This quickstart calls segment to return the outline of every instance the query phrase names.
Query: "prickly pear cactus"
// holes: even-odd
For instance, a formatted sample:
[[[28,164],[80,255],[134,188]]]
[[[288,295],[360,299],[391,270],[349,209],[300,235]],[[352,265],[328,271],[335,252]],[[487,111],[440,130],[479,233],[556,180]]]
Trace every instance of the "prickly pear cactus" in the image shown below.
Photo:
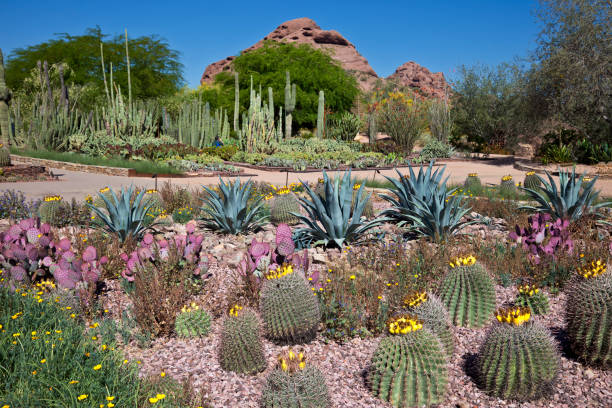
[[[523,184],[524,187],[530,189],[535,190],[539,189],[542,185],[542,183],[540,179],[533,170],[532,172],[527,172],[524,179]]]
[[[392,335],[381,340],[373,356],[367,382],[373,394],[377,397],[388,402],[395,407],[414,407],[427,406],[441,403],[444,399],[448,381],[447,356],[444,347],[436,335],[424,327],[418,320],[410,316],[401,316],[390,322],[389,330]]]
[[[276,341],[296,343],[307,342],[314,339],[321,316],[317,300],[303,275],[299,272],[294,272],[292,265],[284,264],[275,271],[271,271],[265,275],[260,295],[260,308],[266,335],[271,339]]]
[[[291,225],[296,224],[299,220],[293,213],[300,214],[300,204],[295,194],[288,192],[283,194],[278,193],[273,200],[270,207],[270,219],[273,224],[277,225],[283,223]]]
[[[180,313],[176,316],[175,325],[175,333],[180,337],[185,338],[200,337],[204,337],[209,333],[211,322],[211,316],[206,311],[202,309],[196,304],[193,301],[191,304],[182,308]]]
[[[225,370],[240,373],[253,374],[265,370],[266,366],[266,361],[263,349],[263,345],[260,335],[259,322],[257,316],[254,311],[238,306],[234,306],[229,312],[228,316],[224,319],[221,336],[219,354],[219,360],[221,367]]]
[[[518,306],[523,307],[527,307],[536,315],[546,314],[549,309],[549,304],[547,296],[535,285],[524,284],[518,287],[518,294],[514,303]]]
[[[589,263],[580,270],[580,276],[567,288],[567,296],[568,300],[566,308],[567,331],[572,349],[583,362],[590,365],[602,367],[606,369],[612,369],[612,274],[608,272],[605,261],[597,260]]]
[[[433,294],[428,293],[424,291],[418,291],[410,294],[405,297],[404,302],[407,314],[413,315],[421,321],[427,329],[431,330],[438,337],[442,343],[446,352],[449,357],[453,354],[454,348],[454,338],[447,310],[438,297]]]
[[[469,173],[464,183],[464,188],[467,190],[477,189],[481,187],[482,185],[480,178],[479,178],[477,173]]]
[[[0,167],[4,167],[12,165],[11,164],[10,153],[7,147],[5,147],[1,142],[0,145]]]
[[[450,318],[454,325],[469,327],[481,327],[487,323],[495,308],[495,290],[494,283],[482,266],[476,262],[476,258],[472,255],[465,257],[459,257],[450,262],[450,268],[439,288],[438,296],[449,312]]]
[[[48,224],[57,226],[60,222],[60,218],[61,214],[65,209],[67,205],[63,202],[62,197],[57,195],[55,196],[49,196],[45,197],[38,210],[41,221]]]
[[[277,366],[268,377],[263,391],[261,405],[265,408],[328,408],[331,404],[325,379],[319,369],[307,363],[302,351],[295,352],[290,349],[279,356]]]
[[[530,312],[529,308],[512,307],[498,310],[496,317],[498,322],[491,327],[480,349],[477,359],[477,367],[482,388],[489,394],[498,398],[507,399],[528,400],[538,398],[550,390],[556,379],[559,369],[560,360],[555,342],[547,329],[538,323],[530,321]]]
[[[512,176],[508,175],[503,177],[502,178],[499,188],[499,191],[502,196],[506,196],[513,195],[516,191],[516,186],[514,183]]]

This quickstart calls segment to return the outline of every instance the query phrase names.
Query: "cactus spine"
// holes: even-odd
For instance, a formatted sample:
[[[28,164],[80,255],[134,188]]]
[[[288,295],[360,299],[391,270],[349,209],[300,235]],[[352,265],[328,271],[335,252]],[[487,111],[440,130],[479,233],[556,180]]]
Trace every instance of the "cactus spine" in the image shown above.
[[[222,368],[227,371],[231,371],[241,373],[253,374],[262,371],[266,368],[266,361],[260,336],[259,322],[257,316],[254,311],[237,306],[230,310],[229,314],[224,321],[221,335],[219,355],[219,361]]]
[[[495,294],[494,283],[481,265],[476,263],[476,259],[472,256],[458,258],[450,262],[451,267],[440,286],[438,296],[449,312],[450,317],[453,324],[468,327],[481,327],[488,321],[495,307]]]
[[[566,310],[567,329],[572,349],[580,359],[587,364],[602,367],[606,369],[612,369],[612,274],[606,271],[605,261],[598,260],[592,262],[580,271],[581,276],[568,288],[567,293],[568,300]]]
[[[10,90],[7,86],[5,80],[5,74],[2,50],[0,48],[0,141],[3,149],[8,149],[10,140],[9,135],[9,130],[10,126],[9,121],[9,109],[8,105],[11,99],[12,95]]]
[[[285,138],[290,138],[292,134],[292,112],[294,111],[296,104],[296,84],[291,84],[290,79],[290,75],[289,71],[286,71],[285,101],[285,115],[286,113],[285,122]]]
[[[8,149],[3,145],[0,142],[0,167],[10,166],[11,162],[10,157],[10,153]]]
[[[51,224],[49,225],[58,226],[59,224],[59,219],[63,210],[68,206],[62,201],[62,196],[55,196],[49,196],[45,197],[38,210],[41,222]]]
[[[199,337],[203,337],[207,335],[210,329],[211,321],[211,316],[204,310],[199,308],[199,306],[192,302],[189,306],[184,306],[181,311],[177,316],[175,322],[175,331],[178,336],[184,338]]]
[[[317,123],[317,130],[316,137],[320,139],[323,138],[324,134],[324,91],[320,89],[319,96],[318,104]]]

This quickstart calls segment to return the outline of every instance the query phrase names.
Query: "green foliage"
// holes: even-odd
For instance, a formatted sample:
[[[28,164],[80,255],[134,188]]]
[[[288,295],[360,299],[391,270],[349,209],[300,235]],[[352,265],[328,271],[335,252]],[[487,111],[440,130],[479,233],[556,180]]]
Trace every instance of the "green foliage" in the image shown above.
[[[243,53],[233,60],[233,69],[239,73],[241,112],[246,111],[250,92],[250,76],[253,75],[253,83],[265,89],[272,86],[275,95],[283,95],[287,81],[286,72],[290,72],[291,80],[296,86],[295,111],[291,114],[297,128],[303,127],[314,128],[316,121],[319,90],[324,90],[327,107],[335,112],[349,111],[359,91],[358,90],[356,80],[328,55],[305,44],[297,46],[290,43],[279,43],[270,41],[260,48]],[[229,73],[220,73],[215,80],[222,89],[222,106],[233,111],[235,85],[234,76]],[[286,104],[286,96],[282,102]]]
[[[594,204],[598,197],[599,192],[594,190],[594,185],[598,178],[596,175],[589,183],[583,183],[584,174],[578,177],[575,172],[575,166],[571,174],[564,170],[559,170],[559,190],[556,183],[550,174],[546,172],[549,182],[546,182],[542,177],[537,176],[544,186],[539,189],[522,188],[529,196],[539,204],[539,207],[527,206],[519,207],[522,209],[551,214],[554,219],[558,218],[572,222],[579,220],[583,215],[591,213],[599,215],[598,209],[603,207],[612,205],[612,202],[602,202]]]
[[[371,390],[376,397],[388,402],[395,407],[427,406],[442,403],[448,382],[447,360],[444,348],[437,337],[426,328],[403,335],[391,336],[382,339],[374,353],[368,380]]]
[[[495,308],[495,290],[494,283],[482,266],[477,263],[472,265],[456,265],[447,272],[438,290],[438,296],[449,312],[451,320],[455,325],[467,327],[481,327],[488,322]]]
[[[198,148],[211,147],[217,137],[225,142],[229,142],[229,123],[226,110],[217,110],[211,113],[210,103],[202,101],[201,95],[198,99],[184,102],[180,107],[175,120],[169,115],[164,115],[163,119],[164,127],[164,133],[175,138],[179,143],[189,145]]]
[[[300,272],[296,271],[277,278],[273,278],[264,280],[260,295],[260,307],[266,336],[276,341],[296,343],[308,342],[314,338],[321,318],[318,302],[310,287]],[[284,270],[285,266],[280,269]]]
[[[362,122],[360,118],[350,112],[342,112],[344,113],[333,115],[329,115],[328,120],[329,124],[326,129],[326,137],[328,138],[342,140],[352,142],[362,126]]]
[[[444,145],[448,144],[449,140],[450,140],[452,127],[451,109],[448,103],[446,95],[443,99],[435,99],[430,103],[429,110],[429,124],[430,132],[434,139]]]
[[[612,273],[604,271],[603,275],[586,279],[579,277],[567,290],[568,301],[566,307],[567,329],[572,349],[580,359],[586,364],[598,366],[608,369],[612,369]]]
[[[452,356],[454,349],[454,338],[448,313],[444,305],[437,296],[427,293],[427,300],[406,308],[407,313],[416,317],[423,323],[424,327],[434,333],[441,342],[448,357]]]
[[[555,144],[551,144],[544,149],[541,159],[544,164],[553,163],[569,163],[573,162],[573,156],[571,148],[567,145],[563,144],[559,145]]]
[[[450,144],[440,141],[436,139],[431,139],[433,140],[428,141],[421,151],[417,160],[418,162],[423,163],[429,162],[435,159],[440,158],[447,158],[451,157],[454,153],[454,148]]]
[[[608,162],[612,161],[612,143],[608,144],[607,142],[599,143],[594,143],[587,139],[582,139],[577,144],[573,152],[577,162],[584,164],[596,164],[600,162]]]
[[[184,207],[176,208],[172,213],[172,219],[175,223],[184,224],[190,221],[194,218],[193,210],[191,207],[188,206]]]
[[[361,194],[361,200],[364,200],[366,202],[361,215],[367,219],[371,219],[375,217],[371,194],[368,195],[365,190]],[[353,212],[355,208],[356,199],[358,192],[357,190],[353,190],[353,194],[351,206]]]
[[[0,146],[0,167],[4,167],[12,165],[11,164],[10,153],[8,149]]]
[[[68,205],[61,200],[53,200],[51,201],[43,201],[39,207],[38,212],[40,218],[42,223],[47,223],[54,226],[58,226],[60,222],[60,212]]]
[[[200,337],[205,337],[209,333],[211,322],[211,317],[204,309],[191,309],[183,311],[176,316],[175,325],[175,331],[178,336],[183,338]]]
[[[227,161],[231,160],[233,155],[235,155],[238,149],[235,145],[223,145],[225,146],[213,147],[206,147],[202,149],[202,152],[211,155],[216,156],[223,160]]]
[[[477,365],[483,389],[490,395],[503,399],[529,400],[538,398],[551,389],[559,371],[560,362],[556,344],[546,328],[536,322],[528,322],[519,326],[503,323],[495,323],[488,332],[478,354]]]
[[[523,307],[527,307],[536,315],[543,315],[549,312],[549,304],[548,297],[542,291],[538,290],[538,291],[531,294],[529,292],[519,293],[516,298],[514,302],[517,306]]]
[[[377,108],[377,117],[383,131],[387,133],[396,144],[407,153],[411,152],[417,140],[425,130],[427,126],[427,102],[407,89],[405,92],[387,92],[385,96],[380,102]]]
[[[541,187],[542,183],[539,177],[535,174],[527,173],[529,174],[526,174],[523,182],[523,186],[528,189],[535,190],[536,190]]]
[[[259,332],[259,323],[258,318],[254,311],[247,309],[237,311],[237,315],[230,315],[225,318],[221,334],[219,353],[219,363],[224,370],[248,374],[254,374],[265,370],[267,364],[263,348],[263,344]]]
[[[276,129],[274,119],[274,108],[264,101],[262,95],[251,88],[250,94],[248,111],[243,114],[242,119],[242,127],[237,130],[241,150],[251,153],[256,153],[268,150],[269,143],[275,139],[280,139],[278,130]]]
[[[326,408],[330,406],[330,401],[325,378],[318,368],[309,365],[302,370],[299,370],[294,373],[289,373],[278,368],[271,372],[268,377],[263,392],[261,405],[265,408]]]
[[[277,225],[283,223],[291,225],[295,224],[300,220],[293,214],[300,213],[300,205],[297,197],[292,193],[287,194],[280,194],[275,197],[270,205],[270,219],[273,224]]]
[[[228,234],[240,234],[259,229],[265,219],[261,214],[261,209],[263,205],[261,197],[258,197],[249,207],[248,202],[251,196],[252,190],[252,181],[250,180],[242,184],[239,178],[234,181],[227,184],[220,178],[220,183],[218,186],[220,194],[203,185],[203,189],[209,194],[201,199],[205,205],[200,210],[205,214],[202,219],[206,228]]]
[[[330,180],[326,172],[323,172],[325,194],[322,198],[310,188],[306,183],[302,183],[305,189],[309,199],[300,198],[301,206],[309,216],[295,214],[307,227],[296,230],[296,234],[302,234],[309,237],[316,244],[322,244],[326,246],[333,245],[341,247],[346,243],[354,243],[362,241],[367,231],[383,223],[385,219],[377,219],[367,222],[362,222],[361,217],[371,194],[366,197],[362,195],[364,185],[360,186],[353,204],[353,187],[354,183],[351,179],[351,171],[349,170],[340,177]]]

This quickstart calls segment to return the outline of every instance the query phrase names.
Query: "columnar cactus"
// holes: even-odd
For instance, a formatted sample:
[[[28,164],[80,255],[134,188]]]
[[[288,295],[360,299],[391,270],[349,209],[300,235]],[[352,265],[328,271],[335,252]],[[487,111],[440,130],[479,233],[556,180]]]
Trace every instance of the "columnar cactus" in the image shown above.
[[[549,390],[557,377],[560,361],[556,345],[548,330],[538,323],[530,321],[530,312],[528,308],[513,307],[499,310],[496,314],[498,322],[493,325],[488,332],[477,357],[477,367],[482,388],[489,394],[496,397],[506,399],[528,400],[538,398]]]
[[[307,363],[302,351],[296,352],[290,349],[279,355],[277,367],[268,376],[262,397],[261,405],[265,408],[328,408],[331,404],[325,379],[319,369]]]
[[[7,86],[5,80],[5,75],[3,55],[1,48],[0,51],[0,142],[5,149],[8,149],[9,143],[9,110],[8,105],[11,99],[12,95],[10,90]]]
[[[291,84],[290,79],[290,75],[289,71],[286,71],[286,84],[284,92],[285,92],[285,138],[290,138],[292,134],[292,113],[296,106],[296,84]]]
[[[196,303],[193,302],[189,305],[183,306],[180,313],[176,316],[175,323],[175,332],[178,336],[183,338],[200,337],[204,337],[209,333],[211,322],[211,317],[205,310],[201,309]]]
[[[240,109],[239,102],[239,76],[238,72],[234,72],[235,92],[234,111],[233,124],[233,128],[236,133],[239,129],[239,107]]]
[[[505,195],[511,195],[515,193],[516,191],[516,187],[514,183],[513,178],[510,174],[506,176],[502,177],[501,182],[499,188],[500,194]]]
[[[450,262],[451,268],[444,278],[439,290],[438,296],[449,312],[450,317],[453,324],[468,327],[482,327],[489,319],[495,308],[495,292],[494,283],[482,266],[476,262],[476,258],[471,256],[457,258]]]
[[[536,190],[541,187],[542,183],[540,179],[533,170],[525,174],[523,185],[526,189]]]
[[[514,303],[518,306],[523,307],[528,307],[535,315],[546,314],[549,309],[549,304],[547,296],[535,285],[524,284],[518,287],[518,294]]]
[[[389,329],[391,336],[382,339],[373,355],[368,380],[369,387],[374,395],[382,400],[390,402],[393,407],[406,407],[438,404],[443,401],[448,381],[447,358],[444,347],[436,335],[424,327],[422,323],[412,316],[407,315],[399,317],[390,322]]]
[[[589,263],[579,271],[580,275],[567,289],[567,300],[566,311],[567,329],[572,349],[580,359],[587,364],[601,367],[608,369],[612,369],[612,275],[607,270],[606,263],[600,259]]]
[[[299,272],[294,272],[292,264],[284,264],[276,269],[268,272],[265,276],[260,295],[260,308],[266,335],[271,339],[276,341],[297,343],[310,341],[315,337],[317,328],[321,317],[318,302],[304,276]]]
[[[0,144],[0,167],[4,167],[12,165],[11,164],[10,153],[7,147],[1,143]]]
[[[295,224],[300,220],[292,213],[300,213],[300,207],[301,207],[297,198],[292,192],[281,189],[277,193],[270,206],[270,219],[273,224],[279,224],[283,223],[288,224]]]
[[[266,366],[266,360],[260,335],[259,321],[254,311],[237,305],[232,307],[224,321],[221,336],[219,352],[219,363],[224,370],[248,374],[254,374],[265,370]]]
[[[413,315],[421,321],[425,327],[433,332],[439,338],[443,345],[446,352],[449,357],[453,354],[454,348],[454,338],[447,310],[438,297],[433,294],[428,293],[424,291],[418,291],[405,296],[404,303],[408,314]]]
[[[42,222],[57,226],[59,223],[59,218],[63,209],[68,205],[64,203],[61,196],[57,195],[45,197],[38,210],[39,216]]]
[[[469,173],[464,183],[464,188],[468,190],[480,188],[482,185],[481,181],[479,178],[477,173]]]
[[[317,122],[316,138],[321,139],[324,137],[325,130],[324,115],[325,104],[324,99],[324,91],[320,89],[319,96],[318,105]]]

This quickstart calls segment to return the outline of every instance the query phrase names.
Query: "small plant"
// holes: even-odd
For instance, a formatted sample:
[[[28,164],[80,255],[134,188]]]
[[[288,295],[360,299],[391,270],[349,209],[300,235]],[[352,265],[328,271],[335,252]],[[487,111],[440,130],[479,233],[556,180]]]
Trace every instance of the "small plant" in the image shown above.
[[[525,177],[523,183],[524,188],[534,190],[536,190],[542,186],[542,182],[538,176],[536,175],[535,171],[530,171],[525,174]]]
[[[305,278],[299,272],[294,272],[292,264],[284,264],[275,270],[270,270],[265,274],[260,299],[260,307],[266,335],[273,340],[291,342],[307,342],[314,339],[321,316],[317,300],[313,294]]]
[[[507,175],[502,177],[501,182],[499,186],[499,192],[502,197],[506,198],[513,197],[516,193],[516,186],[511,175]]]
[[[390,403],[393,407],[403,407],[439,404],[443,401],[447,386],[448,378],[447,359],[444,347],[436,335],[426,329],[420,321],[409,315],[401,315],[392,320],[389,324],[389,331],[391,335],[382,339],[373,355],[368,380],[369,387],[375,396]]]
[[[176,316],[175,325],[175,332],[178,336],[183,338],[200,337],[204,337],[209,333],[211,322],[211,318],[209,314],[195,303],[191,301],[190,305],[183,306],[180,313]]]
[[[520,307],[528,308],[536,315],[546,314],[549,309],[549,304],[547,296],[535,285],[524,284],[518,287],[518,294],[514,303]]]
[[[0,167],[6,167],[11,165],[11,163],[10,152],[8,148],[4,147],[2,143],[0,143]]]
[[[495,307],[495,292],[494,283],[482,266],[477,263],[475,256],[459,257],[450,262],[450,269],[444,278],[440,286],[438,296],[449,312],[451,320],[455,325],[470,327],[482,327],[488,320]]]
[[[16,221],[29,218],[34,217],[38,214],[37,209],[40,204],[40,200],[27,200],[23,192],[12,190],[4,190],[0,195],[0,218],[13,220]]]
[[[205,215],[202,219],[206,228],[228,234],[241,234],[256,230],[262,226],[265,219],[260,213],[261,209],[263,205],[261,196],[251,204],[250,209],[247,204],[252,192],[252,184],[251,180],[241,185],[239,177],[236,181],[227,184],[220,178],[219,190],[220,194],[203,185],[203,189],[209,194],[201,200],[206,204],[200,209]]]
[[[405,297],[404,304],[408,314],[413,315],[421,321],[427,329],[431,330],[441,341],[448,356],[452,356],[454,349],[454,338],[447,310],[438,297],[425,291],[415,291]]]
[[[371,219],[375,216],[373,207],[372,198],[365,195],[367,194],[364,190],[362,193],[361,200],[365,200],[366,203],[363,209],[362,216],[367,219]],[[361,184],[355,183],[353,186],[353,195],[351,204],[353,212],[354,211],[356,199],[358,192],[361,188]]]
[[[477,360],[477,367],[482,388],[489,394],[498,398],[507,399],[529,400],[538,398],[552,387],[559,371],[560,360],[555,343],[547,329],[536,322],[530,321],[530,308],[513,307],[497,310],[496,317],[498,323],[494,324],[488,332],[479,352]]]
[[[292,408],[296,407],[307,408],[328,408],[331,404],[325,379],[319,369],[306,363],[306,359],[302,351],[296,353],[290,348],[289,351],[279,354],[277,367],[269,374],[263,392],[261,404],[263,408]]]
[[[568,300],[566,310],[567,329],[572,349],[582,362],[587,364],[601,367],[608,369],[612,369],[612,274],[608,273],[605,262],[601,260],[596,260],[588,263],[578,271],[579,275],[567,291]]]
[[[184,206],[186,207],[181,207],[174,210],[172,214],[172,218],[174,222],[181,224],[185,224],[190,221],[193,220],[194,215],[193,212],[193,208],[189,206]]]
[[[227,371],[231,371],[239,373],[254,374],[265,370],[266,366],[266,360],[260,335],[259,323],[256,313],[250,310],[237,305],[229,310],[228,316],[224,319],[221,335],[219,353],[219,361],[222,368]]]

